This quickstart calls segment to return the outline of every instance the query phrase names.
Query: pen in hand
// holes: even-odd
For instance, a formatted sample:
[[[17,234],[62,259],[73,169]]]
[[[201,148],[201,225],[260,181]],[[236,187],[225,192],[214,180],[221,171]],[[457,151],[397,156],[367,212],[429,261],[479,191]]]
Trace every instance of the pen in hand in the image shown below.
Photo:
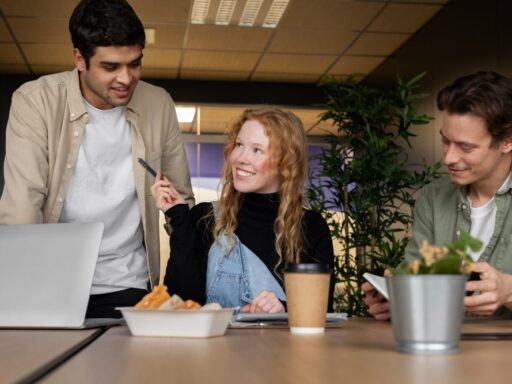
[[[141,158],[138,158],[138,161],[144,169],[154,177],[156,178],[157,176],[157,174],[155,170],[145,161]]]

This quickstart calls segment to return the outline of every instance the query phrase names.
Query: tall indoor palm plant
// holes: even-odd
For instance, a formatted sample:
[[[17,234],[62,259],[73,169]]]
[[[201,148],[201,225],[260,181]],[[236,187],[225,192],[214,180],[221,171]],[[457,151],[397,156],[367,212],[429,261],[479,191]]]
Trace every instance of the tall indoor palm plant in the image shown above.
[[[362,315],[366,313],[361,291],[362,274],[367,271],[381,273],[386,266],[394,267],[402,260],[413,218],[414,192],[439,175],[440,164],[429,165],[423,164],[415,169],[409,162],[404,146],[412,147],[410,140],[414,135],[410,130],[411,126],[428,123],[432,118],[417,111],[418,103],[425,98],[425,94],[416,93],[419,81],[425,74],[421,74],[406,82],[397,77],[396,83],[391,89],[378,89],[359,84],[353,76],[341,84],[329,78],[323,85],[327,98],[321,120],[330,121],[337,129],[336,133],[326,136],[327,145],[318,157],[319,167],[312,175],[308,195],[311,207],[324,215],[330,227],[333,238],[338,242],[341,250],[337,256],[336,275],[342,289],[336,300],[339,309],[353,315]]]

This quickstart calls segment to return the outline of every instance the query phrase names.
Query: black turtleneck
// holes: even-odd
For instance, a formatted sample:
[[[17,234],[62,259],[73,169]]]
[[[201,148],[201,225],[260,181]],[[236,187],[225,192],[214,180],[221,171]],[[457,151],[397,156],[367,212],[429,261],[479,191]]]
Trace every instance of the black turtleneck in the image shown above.
[[[171,254],[167,267],[164,282],[171,293],[175,293],[186,299],[192,299],[201,303],[205,303],[205,290],[208,253],[213,241],[213,216],[211,203],[201,203],[189,210],[187,205],[183,204],[171,208],[165,213],[171,220],[172,231],[170,240]],[[242,243],[258,256],[271,272],[278,277],[274,271],[277,261],[277,256],[274,245],[275,236],[274,227],[274,222],[277,216],[279,205],[279,197],[277,193],[271,194],[263,194],[249,193],[244,195],[241,206],[237,216],[238,224],[235,233]],[[309,210],[305,210],[303,224],[305,247],[301,262],[316,262],[326,264],[332,269],[334,261],[332,242],[327,224],[320,214]],[[329,300],[329,310],[332,311],[334,280],[331,276],[331,292]],[[278,282],[283,285],[282,279],[277,278]]]

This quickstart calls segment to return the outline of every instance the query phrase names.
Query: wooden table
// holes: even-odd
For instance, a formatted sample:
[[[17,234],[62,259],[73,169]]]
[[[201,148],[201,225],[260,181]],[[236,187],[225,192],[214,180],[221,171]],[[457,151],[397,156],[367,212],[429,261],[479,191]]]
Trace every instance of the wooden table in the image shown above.
[[[419,356],[395,352],[391,324],[370,319],[349,319],[340,329],[328,329],[324,335],[292,335],[285,329],[229,329],[224,337],[197,339],[131,337],[126,327],[114,327],[109,330],[86,349],[44,378],[43,383],[206,383],[238,384],[275,383],[338,383],[342,384],[361,383],[440,383],[461,384],[476,383],[483,384],[512,382],[512,341],[506,340],[488,341],[461,341],[460,352],[454,355],[434,356]],[[463,331],[502,331],[512,332],[512,321],[484,324],[476,323],[465,326]]]
[[[1,329],[0,334],[0,383],[23,382],[30,382],[46,372],[50,371],[64,361],[78,350],[96,338],[103,330],[99,329],[87,330],[13,330]]]

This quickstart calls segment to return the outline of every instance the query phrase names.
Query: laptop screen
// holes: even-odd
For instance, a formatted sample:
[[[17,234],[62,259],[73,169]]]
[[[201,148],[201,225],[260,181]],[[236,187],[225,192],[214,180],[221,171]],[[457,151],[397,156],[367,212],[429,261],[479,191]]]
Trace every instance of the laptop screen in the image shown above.
[[[7,327],[78,327],[83,324],[91,288],[103,231],[103,223],[58,224],[0,225],[0,309],[0,326]]]

